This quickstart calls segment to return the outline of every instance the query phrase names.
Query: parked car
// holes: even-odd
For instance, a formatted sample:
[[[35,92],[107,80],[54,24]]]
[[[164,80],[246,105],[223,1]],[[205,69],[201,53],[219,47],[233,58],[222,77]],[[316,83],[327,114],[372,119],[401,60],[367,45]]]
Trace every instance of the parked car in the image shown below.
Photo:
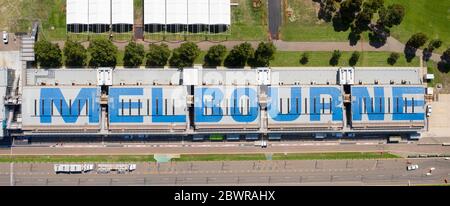
[[[3,42],[4,44],[8,44],[9,38],[9,34],[5,31],[3,31],[3,35],[2,36]]]
[[[412,165],[408,165],[407,167],[407,171],[410,171],[418,169],[418,165],[416,164]]]
[[[431,105],[427,105],[426,110],[426,114],[428,118],[431,114],[432,112],[432,106]]]

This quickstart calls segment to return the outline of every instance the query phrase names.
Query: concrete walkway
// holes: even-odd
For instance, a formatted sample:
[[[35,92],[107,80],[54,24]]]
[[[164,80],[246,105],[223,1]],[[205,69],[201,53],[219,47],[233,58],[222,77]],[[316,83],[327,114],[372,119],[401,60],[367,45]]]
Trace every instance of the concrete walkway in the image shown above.
[[[391,37],[389,37],[386,42],[386,44],[378,48],[372,46],[367,42],[363,42],[359,41],[356,45],[353,46],[348,43],[350,42],[289,42],[278,40],[273,41],[279,52],[280,51],[297,51],[301,52],[306,51],[331,51],[335,50],[346,51],[374,51],[393,52],[404,53],[405,45],[397,40]],[[236,45],[240,44],[244,42],[248,42],[252,44],[252,46],[256,48],[260,41],[226,41],[220,42],[202,41],[197,43],[200,49],[205,50],[214,45],[221,44],[225,46],[229,49]],[[183,42],[164,42],[172,49],[179,47]],[[128,43],[126,42],[115,42],[115,45],[122,51]],[[440,54],[433,53],[430,59],[436,62],[440,62]],[[150,43],[153,43],[140,40],[137,40],[138,43],[145,45],[146,49]],[[62,49],[65,43],[61,41],[56,41]],[[416,56],[422,56],[422,50],[417,50]],[[82,44],[86,47],[90,44],[87,41]],[[160,43],[158,42],[153,42],[154,43]]]

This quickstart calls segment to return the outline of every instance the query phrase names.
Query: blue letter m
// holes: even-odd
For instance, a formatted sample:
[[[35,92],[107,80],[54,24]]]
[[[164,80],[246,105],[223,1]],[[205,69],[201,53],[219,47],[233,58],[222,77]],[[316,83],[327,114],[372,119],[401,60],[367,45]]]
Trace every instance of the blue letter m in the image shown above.
[[[53,110],[53,104],[56,108],[56,112],[60,114],[62,118],[65,123],[73,123],[77,122],[79,116],[85,115],[89,115],[89,123],[99,123],[99,103],[97,98],[99,91],[97,88],[82,88],[79,92],[75,99],[70,99],[68,104],[60,88],[41,88],[40,100],[39,104],[40,108],[39,115],[40,113],[40,123],[52,123]],[[80,113],[86,106],[87,113]]]

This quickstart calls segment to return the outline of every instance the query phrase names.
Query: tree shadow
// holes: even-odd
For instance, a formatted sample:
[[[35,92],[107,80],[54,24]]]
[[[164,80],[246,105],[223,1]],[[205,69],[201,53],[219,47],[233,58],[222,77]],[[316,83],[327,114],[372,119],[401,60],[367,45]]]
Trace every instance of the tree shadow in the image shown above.
[[[309,59],[306,57],[301,57],[299,61],[300,64],[305,65],[309,62]]]
[[[378,34],[373,32],[374,33],[369,33],[369,45],[370,45],[376,48],[379,48],[385,45],[387,40],[387,36],[382,34]]]
[[[348,36],[349,43],[351,46],[355,46],[359,41],[360,39],[361,41],[361,34],[357,32],[350,32]]]
[[[416,55],[416,53],[417,49],[412,47],[408,45],[405,45],[404,54],[407,62],[411,62],[412,60]]]
[[[335,31],[338,32],[346,31],[350,28],[350,24],[349,23],[344,21],[341,17],[339,13],[337,13],[333,16],[332,20],[332,24]]]
[[[450,62],[445,62],[444,60],[440,60],[442,61],[438,62],[437,66],[439,71],[443,73],[449,73],[450,71]]]
[[[425,48],[422,53],[423,55],[423,60],[425,61],[429,61],[432,56],[432,53],[433,51],[427,48]]]

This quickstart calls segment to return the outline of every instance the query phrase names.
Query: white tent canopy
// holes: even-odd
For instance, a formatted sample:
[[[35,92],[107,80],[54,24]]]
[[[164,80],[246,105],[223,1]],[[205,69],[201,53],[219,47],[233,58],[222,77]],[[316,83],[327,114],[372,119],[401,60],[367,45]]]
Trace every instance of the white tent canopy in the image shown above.
[[[166,12],[166,5],[165,7],[166,0],[144,0],[144,23],[147,24],[166,24],[166,18],[165,20]]]
[[[187,19],[188,19],[187,11],[188,9],[187,5],[188,5],[186,0],[167,0],[166,5],[166,13],[167,11],[166,20],[166,24],[186,24],[188,23]]]
[[[134,24],[134,11],[133,0],[112,0],[112,24]]]
[[[231,15],[230,0],[211,0],[210,3],[210,14],[209,12],[210,24],[212,25],[216,24],[229,25],[231,24]]]
[[[164,24],[168,25],[173,24],[196,25],[194,24],[217,25],[231,25],[231,15],[230,0],[144,0],[144,24]]]
[[[67,0],[66,22],[66,24],[89,24],[88,13],[88,0]]]
[[[209,0],[189,0],[188,3],[188,24],[203,24],[208,25],[209,23]]]
[[[111,22],[111,1],[109,0],[89,0],[89,24],[108,24],[108,26]]]

